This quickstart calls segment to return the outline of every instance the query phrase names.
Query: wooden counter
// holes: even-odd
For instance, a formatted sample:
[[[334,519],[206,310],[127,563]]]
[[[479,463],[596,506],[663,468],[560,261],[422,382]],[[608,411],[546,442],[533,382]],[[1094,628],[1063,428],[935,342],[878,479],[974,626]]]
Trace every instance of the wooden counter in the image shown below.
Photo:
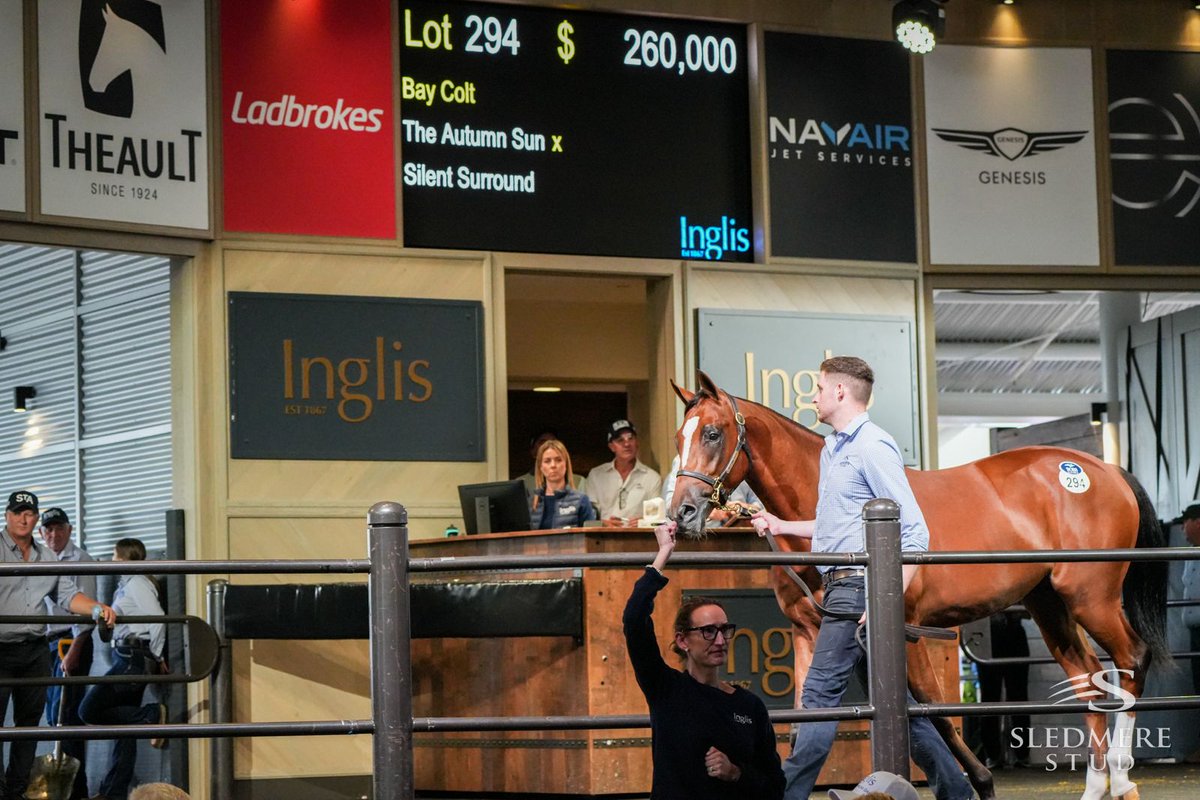
[[[562,637],[474,639],[419,639],[412,642],[414,716],[491,716],[644,714],[648,710],[626,658],[620,615],[640,570],[628,568],[589,568],[578,570],[523,572],[509,570],[465,573],[427,573],[414,576],[414,581],[499,581],[583,577],[583,641]],[[623,730],[418,734],[414,735],[415,783],[418,790],[570,794],[589,795],[650,792],[651,770],[648,728]],[[645,551],[648,563],[657,547],[651,530],[586,528],[578,529],[420,540],[411,542],[411,557],[543,555]],[[682,592],[743,590],[769,614],[770,589],[767,569],[714,567],[668,568],[669,585],[660,593],[654,619],[665,660],[674,665],[678,659],[668,651],[670,626]],[[867,722],[844,722],[820,782],[853,785],[871,770]],[[789,707],[793,695],[790,626],[775,606],[772,630],[786,630],[786,652],[777,646],[763,659],[741,652],[742,672],[751,667],[755,678]],[[754,551],[769,548],[749,529],[716,533],[704,542],[680,542],[679,551]],[[947,647],[947,678],[957,688],[957,648]],[[787,725],[778,725],[781,758],[788,754]],[[745,634],[758,645],[765,630]]]

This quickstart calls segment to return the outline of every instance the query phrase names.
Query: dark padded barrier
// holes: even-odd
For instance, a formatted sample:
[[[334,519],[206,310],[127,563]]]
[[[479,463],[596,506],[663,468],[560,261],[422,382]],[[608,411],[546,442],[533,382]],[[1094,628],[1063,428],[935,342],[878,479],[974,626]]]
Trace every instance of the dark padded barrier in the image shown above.
[[[582,578],[563,580],[411,584],[410,589],[413,638],[481,638],[555,636],[583,637],[583,601]],[[366,639],[369,635],[367,584],[323,584],[243,585],[229,584],[225,595],[226,636],[231,639]]]

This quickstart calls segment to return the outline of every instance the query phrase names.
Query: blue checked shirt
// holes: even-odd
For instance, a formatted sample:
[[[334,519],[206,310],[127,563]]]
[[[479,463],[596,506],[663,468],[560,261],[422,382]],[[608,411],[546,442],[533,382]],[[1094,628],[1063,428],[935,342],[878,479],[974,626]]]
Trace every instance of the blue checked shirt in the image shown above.
[[[900,451],[893,437],[869,420],[865,412],[853,420],[844,431],[826,436],[820,460],[819,495],[812,546],[813,552],[860,552],[865,550],[862,514],[862,506],[872,498],[890,498],[900,505],[901,550],[923,551],[928,549],[929,533],[923,516],[909,485]],[[818,568],[822,573],[836,568],[830,565],[823,565]]]

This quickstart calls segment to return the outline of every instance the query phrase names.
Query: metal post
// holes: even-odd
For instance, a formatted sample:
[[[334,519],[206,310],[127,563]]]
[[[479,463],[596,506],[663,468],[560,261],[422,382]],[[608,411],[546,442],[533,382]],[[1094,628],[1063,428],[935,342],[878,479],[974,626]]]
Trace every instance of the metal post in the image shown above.
[[[885,770],[909,778],[909,734],[907,714],[907,682],[904,607],[899,518],[899,505],[891,499],[877,498],[866,503],[863,508],[866,548],[870,558],[867,568],[867,626],[870,697],[874,712],[871,728],[872,771]]]
[[[232,679],[232,660],[231,645],[225,634],[225,599],[228,580],[218,579],[207,583],[207,601],[208,621],[218,636],[219,641],[217,666],[210,680],[210,720],[217,723],[228,723],[233,721]],[[210,764],[211,796],[218,798],[232,798],[234,774],[234,742],[231,737],[215,738],[210,744]]]
[[[369,585],[371,682],[374,729],[373,748],[373,796],[379,800],[412,800],[414,795],[412,733],[411,621],[409,600],[407,511],[400,503],[380,502],[371,507],[368,516],[368,529],[370,568]]]

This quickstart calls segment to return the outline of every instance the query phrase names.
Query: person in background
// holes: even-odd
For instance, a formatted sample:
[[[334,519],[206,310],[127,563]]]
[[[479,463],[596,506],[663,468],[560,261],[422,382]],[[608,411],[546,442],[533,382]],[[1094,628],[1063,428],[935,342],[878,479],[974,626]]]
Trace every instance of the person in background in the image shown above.
[[[52,669],[46,636],[46,623],[0,624],[0,719],[5,715],[11,697],[15,726],[36,727],[40,721],[46,701],[45,686],[12,687],[4,685],[4,678],[46,678]],[[0,615],[25,616],[47,616],[46,598],[51,599],[74,614],[90,615],[97,607],[106,625],[111,625],[116,618],[113,609],[81,591],[73,577],[48,575],[11,576],[0,581]],[[24,563],[49,562],[56,559],[53,551],[36,541],[32,533],[38,522],[38,498],[31,492],[22,490],[10,494],[6,508],[4,526],[0,531],[0,563]],[[35,741],[16,741],[10,747],[9,760],[0,785],[0,800],[22,800],[27,785],[36,750]]]
[[[162,724],[166,722],[166,706],[161,703],[142,703],[146,683],[98,684],[88,690],[80,706],[80,716],[89,725]],[[106,675],[140,676],[168,671],[162,655],[165,642],[165,627],[162,623],[118,622],[113,636],[112,665]],[[164,614],[155,585],[149,575],[122,575],[114,597],[113,606],[119,616],[160,616]],[[137,751],[137,739],[117,739],[114,743],[109,769],[101,783],[99,793],[91,800],[114,800],[125,796],[132,780]],[[136,538],[124,538],[115,543],[113,561],[144,561],[146,557],[145,545]],[[151,739],[151,747],[165,747],[166,739]]]
[[[152,783],[138,786],[130,792],[128,800],[190,800],[188,793],[177,787],[166,783]]]
[[[546,429],[531,439],[529,451],[531,462],[531,469],[520,477],[525,486],[526,494],[531,498],[537,490],[538,453],[542,444],[549,440],[561,440],[557,432],[551,429]],[[570,483],[578,492],[586,492],[586,478],[572,473],[570,475]]]
[[[615,420],[610,426],[607,435],[608,447],[614,455],[614,461],[594,467],[587,476],[587,492],[605,525],[612,527],[626,527],[636,525],[642,515],[643,501],[661,496],[662,484],[660,476],[637,459],[639,448],[636,429],[627,419]]]
[[[735,629],[719,602],[705,598],[685,599],[675,617],[672,649],[683,661],[682,672],[667,665],[661,655],[652,620],[655,596],[669,583],[662,571],[674,549],[676,524],[671,520],[654,529],[658,552],[635,585],[622,615],[629,661],[650,709],[653,775],[650,800],[777,800],[782,797],[784,784],[774,733],[765,705],[757,695],[720,679]]]
[[[829,789],[828,794],[830,800],[918,800],[918,795],[914,786],[902,777],[888,771],[876,771],[867,776],[852,790]]]
[[[1177,521],[1182,523],[1184,535],[1191,546],[1200,546],[1200,503],[1194,503],[1188,506]],[[1186,600],[1200,601],[1200,560],[1187,560],[1183,569],[1183,589],[1182,598]],[[1184,625],[1189,629],[1191,651],[1200,651],[1200,605],[1183,607],[1182,617]],[[1191,673],[1193,677],[1193,693],[1200,693],[1200,658],[1192,658],[1191,663]],[[1200,756],[1200,751],[1191,757]]]
[[[725,509],[717,508],[712,509],[706,522],[706,527],[718,527],[734,524],[740,518],[747,518],[763,508],[763,504],[744,480],[728,494]],[[663,483],[663,496],[665,508],[670,508],[678,472],[680,468],[680,458],[677,454],[673,460],[669,471]]]
[[[47,625],[47,637],[50,653],[53,677],[89,675],[93,653],[92,626],[55,623]],[[42,514],[40,531],[42,540],[61,562],[90,562],[94,560],[87,552],[72,541],[73,528],[63,508],[51,507]],[[59,717],[59,703],[63,702],[62,719],[64,725],[82,725],[78,710],[86,686],[51,686],[46,689],[45,715],[49,724],[57,725]],[[80,764],[69,800],[81,800],[88,796],[86,769],[86,740],[64,740],[62,747],[64,754],[78,759]],[[96,593],[96,577],[92,575],[74,577],[83,594],[94,597]],[[63,616],[71,613],[47,597],[46,602],[48,616]],[[70,640],[70,644],[60,661],[59,654],[59,642],[65,639]]]
[[[1029,762],[1030,715],[997,716],[990,715],[977,718],[980,732],[983,761],[988,770],[1028,766]],[[1028,700],[1029,664],[986,665],[978,664],[981,700],[985,702],[1007,701],[1012,702]],[[1030,655],[1027,635],[1021,619],[1027,615],[1020,611],[1006,610],[992,615],[989,620],[992,658],[1026,657]],[[1021,731],[1021,736],[1004,736],[1005,729],[1011,734],[1015,730]]]
[[[570,456],[564,444],[556,439],[547,439],[541,444],[536,454],[538,469],[534,493],[530,502],[530,530],[544,530],[580,526],[583,522],[596,519],[596,513],[587,495],[568,483],[567,475],[572,475]]]

